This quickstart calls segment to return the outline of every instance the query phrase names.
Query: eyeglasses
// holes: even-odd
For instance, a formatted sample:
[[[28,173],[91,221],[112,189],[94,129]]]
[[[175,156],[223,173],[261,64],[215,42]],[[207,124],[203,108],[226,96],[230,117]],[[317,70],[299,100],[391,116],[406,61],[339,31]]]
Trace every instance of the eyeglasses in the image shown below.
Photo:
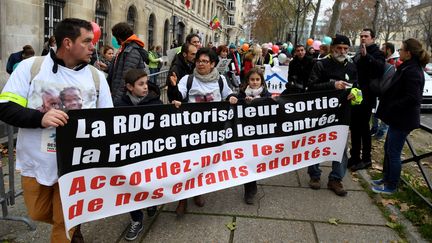
[[[196,63],[199,64],[208,64],[211,62],[208,60],[196,60]]]

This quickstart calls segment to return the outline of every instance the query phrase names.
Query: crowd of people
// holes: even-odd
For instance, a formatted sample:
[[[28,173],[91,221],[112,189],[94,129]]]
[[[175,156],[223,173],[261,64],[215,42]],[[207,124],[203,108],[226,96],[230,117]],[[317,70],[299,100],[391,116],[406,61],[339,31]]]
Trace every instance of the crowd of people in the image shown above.
[[[405,139],[412,130],[419,127],[420,107],[424,82],[423,69],[430,57],[417,40],[411,38],[403,41],[398,52],[392,43],[384,43],[381,49],[375,42],[376,35],[372,29],[365,28],[360,34],[360,48],[353,58],[347,56],[352,44],[348,37],[341,35],[334,36],[330,45],[320,45],[318,50],[309,46],[300,44],[294,47],[284,44],[277,45],[242,43],[239,47],[234,44],[204,47],[198,34],[189,34],[170,64],[166,83],[169,102],[178,107],[183,103],[228,101],[234,105],[241,99],[251,103],[256,99],[272,97],[265,82],[262,66],[267,65],[289,65],[288,82],[282,95],[291,94],[302,94],[324,90],[343,90],[347,102],[351,101],[351,149],[347,143],[341,162],[333,161],[327,187],[340,197],[348,195],[342,184],[347,169],[354,171],[368,168],[372,165],[371,150],[371,136],[381,139],[385,136],[383,177],[373,182],[373,192],[390,194],[396,192],[401,170],[401,152]],[[64,126],[68,121],[66,110],[110,107],[139,106],[162,103],[160,90],[155,80],[143,70],[148,67],[151,74],[159,72],[163,60],[161,46],[155,46],[145,49],[145,44],[133,31],[129,24],[122,22],[113,26],[112,34],[120,46],[116,53],[113,47],[103,46],[96,58],[91,24],[84,20],[69,18],[58,23],[54,35],[45,46],[41,57],[29,58],[34,55],[34,49],[25,45],[22,51],[12,54],[7,65],[7,70],[11,75],[0,96],[0,119],[20,128],[17,143],[17,168],[21,170],[25,204],[32,219],[53,224],[51,242],[70,242],[66,237],[58,184],[55,148],[49,147],[42,138],[55,133],[55,127]],[[393,85],[379,98],[368,85],[375,79],[383,77],[385,61],[395,66],[397,70],[392,80]],[[130,213],[131,221],[125,240],[135,240],[143,228],[143,211],[137,210]],[[308,167],[309,185],[312,189],[321,189],[321,171],[318,164]],[[254,197],[257,192],[257,182],[250,182],[244,185],[244,200],[246,204],[254,204]],[[179,217],[185,215],[188,199],[179,200],[176,212]],[[69,232],[73,243],[82,241],[81,230],[77,227]],[[204,195],[193,197],[194,204],[201,207],[205,206]],[[158,207],[147,208],[147,216],[153,216]],[[218,63],[230,59],[229,63],[221,69],[216,68]],[[34,150],[35,143],[44,150]],[[374,122],[371,130],[370,123],[371,117]]]

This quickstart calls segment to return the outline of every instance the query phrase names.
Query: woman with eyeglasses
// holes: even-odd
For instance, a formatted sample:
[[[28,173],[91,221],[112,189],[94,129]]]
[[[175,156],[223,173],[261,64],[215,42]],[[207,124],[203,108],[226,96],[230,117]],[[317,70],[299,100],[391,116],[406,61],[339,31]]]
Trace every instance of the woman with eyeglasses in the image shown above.
[[[178,93],[177,96],[180,100],[174,100],[173,103],[176,107],[180,107],[182,101],[185,102],[195,103],[206,102],[215,102],[228,100],[233,104],[237,103],[237,99],[234,95],[230,87],[228,86],[226,78],[222,75],[221,76],[216,68],[218,60],[217,54],[211,48],[200,48],[196,54],[195,63],[195,67],[192,74],[184,76],[177,84],[177,77],[174,75],[170,77],[171,85],[174,86],[174,90]],[[176,213],[179,217],[183,216],[187,208],[187,199],[179,200],[179,203],[176,209]],[[194,202],[198,207],[203,207],[205,203],[204,198],[200,195],[194,197]]]
[[[423,69],[428,62],[430,57],[426,50],[424,50],[421,43],[415,39],[411,38],[402,42],[400,53],[400,58],[403,62],[398,68],[392,80],[393,85],[388,90],[381,98],[377,113],[378,117],[389,126],[384,146],[384,150],[385,154],[384,158],[383,175],[382,179],[372,181],[373,186],[372,190],[377,193],[391,194],[396,192],[401,172],[401,154],[406,138],[411,131],[419,127],[420,123],[420,107],[422,100],[422,93],[425,81]]]

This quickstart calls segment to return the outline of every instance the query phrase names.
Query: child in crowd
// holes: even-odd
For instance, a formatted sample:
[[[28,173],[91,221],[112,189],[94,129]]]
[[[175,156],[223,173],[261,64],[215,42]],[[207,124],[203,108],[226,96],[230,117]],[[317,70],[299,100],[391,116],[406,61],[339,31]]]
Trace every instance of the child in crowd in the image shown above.
[[[267,89],[264,79],[263,71],[258,68],[253,68],[246,74],[245,78],[246,82],[240,90],[237,96],[238,99],[245,99],[247,103],[252,101],[257,98],[267,98],[271,97],[271,93]],[[244,184],[244,199],[246,204],[254,204],[254,198],[257,192],[257,185],[256,180],[248,183]]]
[[[121,98],[114,103],[114,107],[135,106],[139,106],[157,104],[162,104],[162,101],[160,99],[160,90],[154,83],[148,82],[148,78],[147,74],[144,70],[138,69],[131,69],[126,72],[125,78],[125,82],[127,91]],[[143,230],[143,213],[141,210],[138,210],[130,212],[131,218],[131,222],[128,231],[125,236],[125,239],[129,241],[135,240],[140,232]],[[147,213],[149,217],[154,216],[157,210],[157,206],[147,208]]]

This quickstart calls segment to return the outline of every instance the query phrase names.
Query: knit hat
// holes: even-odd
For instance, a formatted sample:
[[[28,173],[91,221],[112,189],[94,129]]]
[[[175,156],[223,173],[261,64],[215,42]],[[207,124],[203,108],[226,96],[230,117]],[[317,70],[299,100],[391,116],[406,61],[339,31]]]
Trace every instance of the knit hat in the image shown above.
[[[236,45],[233,43],[232,42],[229,46],[229,49],[236,49]]]
[[[350,46],[351,46],[349,38],[343,35],[336,34],[336,35],[332,40],[331,46],[332,45],[344,44]]]

